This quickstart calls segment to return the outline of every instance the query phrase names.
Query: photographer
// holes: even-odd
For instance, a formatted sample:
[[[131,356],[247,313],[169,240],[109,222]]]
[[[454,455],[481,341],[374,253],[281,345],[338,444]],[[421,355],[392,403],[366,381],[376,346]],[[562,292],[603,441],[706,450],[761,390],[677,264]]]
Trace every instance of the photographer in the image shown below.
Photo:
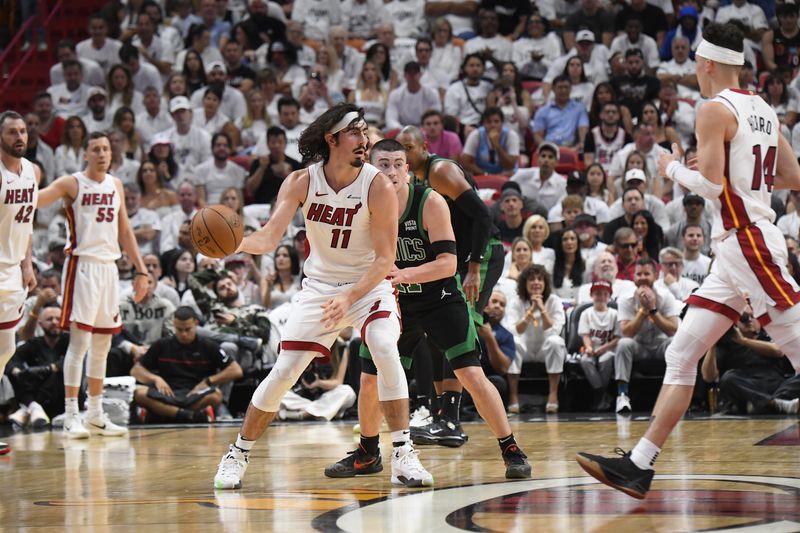
[[[341,333],[331,350],[330,364],[321,364],[315,361],[311,363],[298,382],[294,389],[287,392],[281,402],[278,417],[282,420],[299,420],[312,418],[330,420],[341,416],[345,410],[353,406],[356,400],[356,394],[350,386],[344,383],[349,357],[349,341],[353,328],[349,328]]]
[[[223,395],[218,386],[241,378],[243,374],[241,367],[221,349],[217,343],[197,336],[198,317],[190,307],[183,306],[177,309],[172,317],[175,335],[155,341],[133,367],[131,374],[141,385],[135,389],[134,398],[137,404],[158,417],[185,422],[204,422],[213,421],[213,410],[223,402]]]

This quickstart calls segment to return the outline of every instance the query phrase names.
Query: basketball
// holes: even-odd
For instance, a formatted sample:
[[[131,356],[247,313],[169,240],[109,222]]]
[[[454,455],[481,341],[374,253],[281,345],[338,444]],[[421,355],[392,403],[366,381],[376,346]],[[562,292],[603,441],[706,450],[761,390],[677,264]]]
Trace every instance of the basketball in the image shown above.
[[[190,228],[192,241],[199,252],[209,257],[220,258],[233,254],[243,239],[244,227],[241,219],[236,212],[224,205],[212,205],[200,209],[192,219]]]

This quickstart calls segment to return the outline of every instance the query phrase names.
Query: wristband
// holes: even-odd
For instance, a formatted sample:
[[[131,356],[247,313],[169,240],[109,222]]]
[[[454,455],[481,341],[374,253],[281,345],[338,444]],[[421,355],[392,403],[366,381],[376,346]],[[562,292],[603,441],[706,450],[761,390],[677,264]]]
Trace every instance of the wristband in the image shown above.
[[[691,170],[681,163],[677,161],[673,161],[668,164],[666,171],[667,177],[680,184],[704,198],[711,200],[717,200],[723,191],[723,186],[713,183],[704,177],[699,171]]]

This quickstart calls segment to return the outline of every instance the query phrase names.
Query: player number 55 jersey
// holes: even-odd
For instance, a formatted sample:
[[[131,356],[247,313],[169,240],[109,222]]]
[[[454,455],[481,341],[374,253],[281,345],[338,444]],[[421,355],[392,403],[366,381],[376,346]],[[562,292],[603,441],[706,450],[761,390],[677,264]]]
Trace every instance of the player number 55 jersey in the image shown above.
[[[114,261],[121,256],[118,234],[118,221],[121,199],[113,177],[109,173],[101,183],[89,178],[79,171],[75,176],[78,183],[78,193],[76,199],[66,210],[68,226],[68,236],[67,253],[74,255],[99,261]]]

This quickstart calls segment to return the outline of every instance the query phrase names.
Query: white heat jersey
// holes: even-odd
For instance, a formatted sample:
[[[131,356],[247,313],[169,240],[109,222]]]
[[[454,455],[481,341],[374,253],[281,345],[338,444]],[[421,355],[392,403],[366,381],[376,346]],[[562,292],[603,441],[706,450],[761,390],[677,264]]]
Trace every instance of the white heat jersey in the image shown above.
[[[596,348],[610,341],[616,336],[621,336],[619,322],[617,319],[617,311],[612,308],[607,308],[605,312],[596,311],[592,306],[583,311],[579,319],[578,335],[590,335],[592,347]]]
[[[774,176],[776,171],[778,143],[780,132],[780,124],[774,110],[755,92],[738,89],[725,89],[711,100],[725,105],[736,116],[738,124],[737,132],[725,148],[724,188],[721,197],[712,203],[717,215],[713,217],[712,238],[718,240],[731,230],[740,229],[764,219],[774,223],[776,213],[770,208]]]
[[[8,170],[0,161],[0,270],[9,267],[18,267],[27,253],[29,238],[32,234],[34,214],[38,196],[38,189],[33,163],[22,157],[20,176]]]
[[[88,178],[82,171],[74,174],[78,183],[78,193],[76,199],[65,211],[68,224],[68,240],[66,251],[69,254],[98,261],[116,261],[121,255],[118,239],[118,217],[121,204],[121,199],[113,177],[107,173],[102,183]]]
[[[371,235],[368,196],[371,183],[380,170],[365,162],[353,183],[337,192],[330,188],[325,178],[322,161],[309,166],[309,185],[306,200],[302,208],[306,223],[306,234],[310,247],[310,255],[304,263],[303,269],[306,277],[332,284],[354,283],[373,266],[375,252]]]

